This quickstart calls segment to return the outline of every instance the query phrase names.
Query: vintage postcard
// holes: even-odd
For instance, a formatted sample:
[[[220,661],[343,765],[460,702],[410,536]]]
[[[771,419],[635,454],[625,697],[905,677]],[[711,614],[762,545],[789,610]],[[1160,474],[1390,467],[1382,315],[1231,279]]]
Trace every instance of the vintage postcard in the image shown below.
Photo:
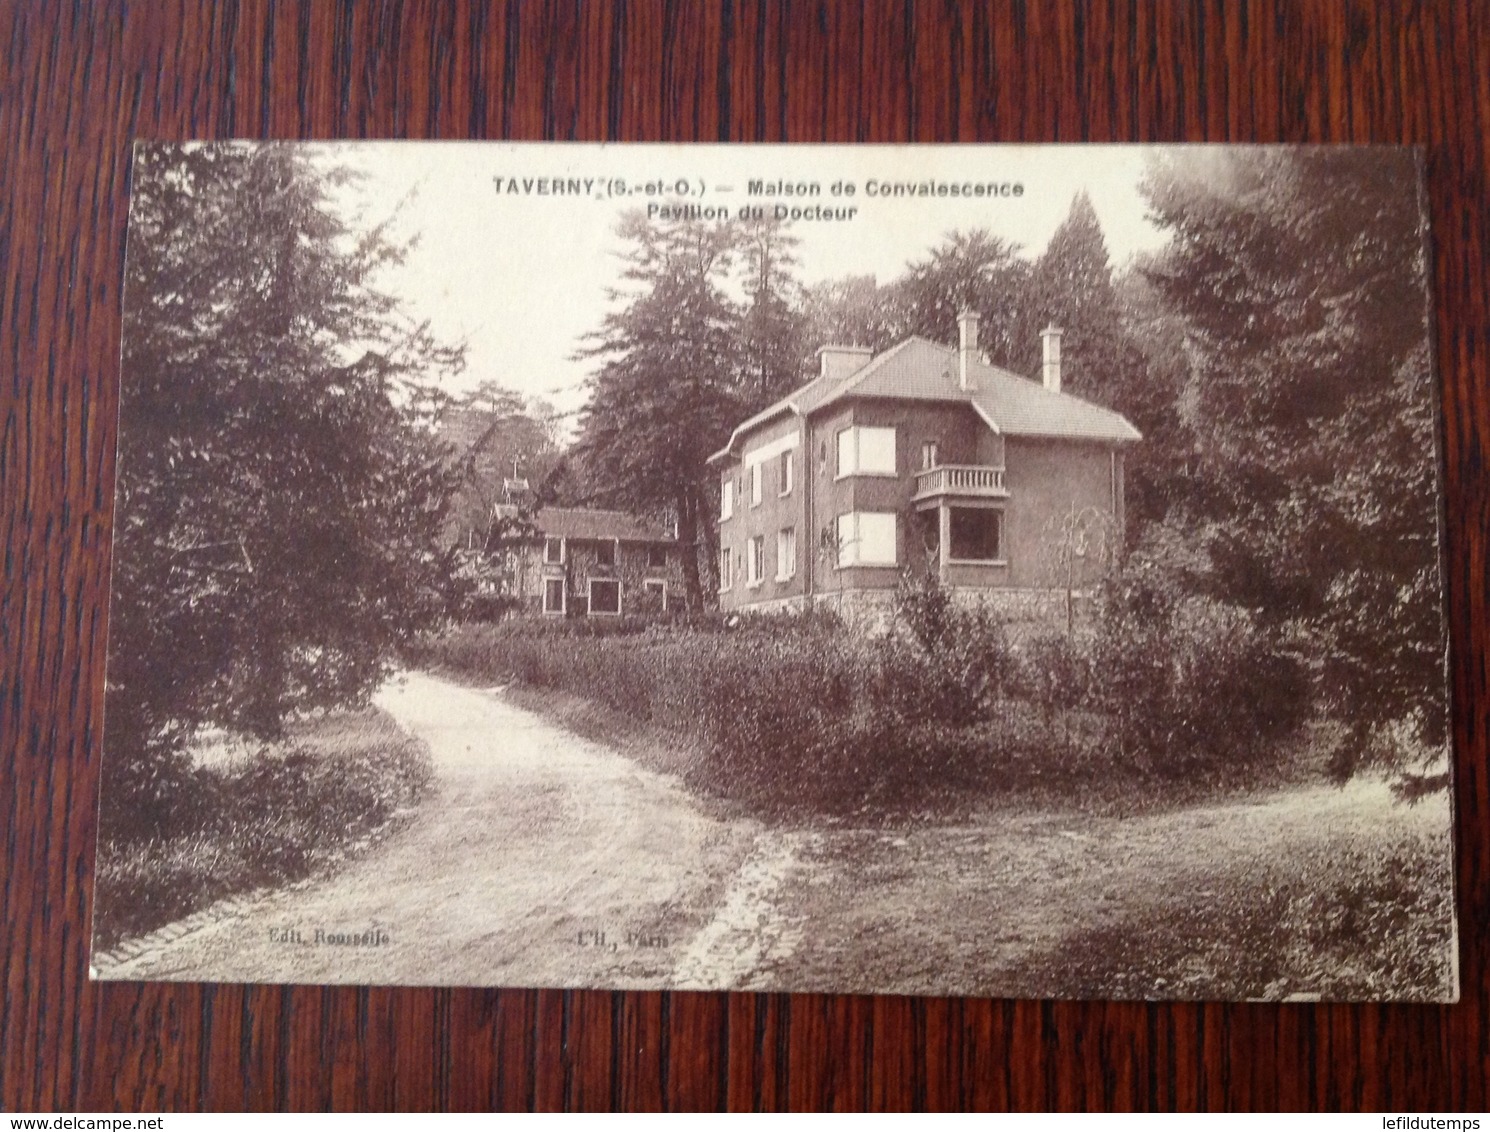
[[[123,325],[117,504],[92,970],[97,979],[764,990],[1061,998],[1452,1001],[1457,997],[1437,407],[1421,161],[1413,149],[1284,147],[652,146],[455,143],[141,143],[134,158]]]

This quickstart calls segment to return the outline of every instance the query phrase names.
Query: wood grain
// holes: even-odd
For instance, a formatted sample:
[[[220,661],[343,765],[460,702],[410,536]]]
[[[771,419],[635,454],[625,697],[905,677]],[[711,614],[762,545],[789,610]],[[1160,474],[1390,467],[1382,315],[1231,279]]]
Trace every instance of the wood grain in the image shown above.
[[[1488,447],[1485,139],[1490,130],[1490,22],[1482,5],[1323,0],[949,4],[571,3],[504,5],[294,2],[117,5],[0,0],[0,482],[4,567],[0,612],[0,832],[4,838],[0,1108],[27,1110],[253,1108],[1252,1108],[1483,1109],[1489,1106],[1490,794],[1486,779]],[[1453,1007],[1103,1004],[595,992],[89,985],[85,965],[99,752],[122,264],[131,139],[235,136],[796,141],[1280,140],[1414,143],[1426,147],[1434,236],[1437,331],[1443,386],[1464,1001]]]

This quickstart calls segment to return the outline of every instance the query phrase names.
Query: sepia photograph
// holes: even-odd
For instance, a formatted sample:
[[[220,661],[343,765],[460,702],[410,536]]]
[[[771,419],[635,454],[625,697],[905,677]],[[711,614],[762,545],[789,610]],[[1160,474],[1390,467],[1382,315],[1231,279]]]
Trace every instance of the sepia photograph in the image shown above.
[[[1422,160],[1414,148],[1313,146],[816,146],[377,142],[139,142],[133,156],[122,328],[117,476],[91,974],[97,980],[728,990],[1084,999],[1450,1002],[1458,999],[1438,402]]]

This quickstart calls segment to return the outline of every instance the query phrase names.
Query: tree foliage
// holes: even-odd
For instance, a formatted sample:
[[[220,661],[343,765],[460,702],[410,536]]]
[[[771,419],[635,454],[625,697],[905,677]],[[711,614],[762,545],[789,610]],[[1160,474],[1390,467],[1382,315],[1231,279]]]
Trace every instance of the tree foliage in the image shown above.
[[[722,445],[749,403],[741,392],[746,369],[740,310],[725,290],[739,251],[739,230],[733,225],[694,221],[654,224],[635,212],[623,218],[618,233],[631,244],[622,278],[631,288],[612,293],[619,306],[607,315],[580,355],[598,360],[577,446],[593,496],[598,502],[642,513],[673,513],[681,543],[695,552],[683,555],[689,608],[701,608],[705,600],[700,558],[712,564],[716,537],[712,522],[717,488],[705,461]]]
[[[1185,323],[1144,271],[1151,258],[1143,257],[1115,281],[1114,292],[1120,321],[1116,364],[1101,375],[1101,387],[1092,398],[1124,414],[1143,435],[1143,443],[1133,446],[1125,456],[1125,526],[1130,546],[1198,483],[1193,474],[1196,443],[1193,422],[1187,410],[1191,385],[1188,344]]]
[[[497,382],[488,380],[452,402],[440,416],[441,437],[451,445],[453,465],[461,480],[452,498],[447,521],[447,539],[486,550],[498,536],[498,506],[508,502],[524,505],[550,502],[543,497],[561,460],[561,442],[552,407],[542,402],[532,402]],[[522,492],[517,485],[526,483],[529,488]]]
[[[901,275],[882,285],[871,276],[852,276],[821,282],[803,290],[803,311],[808,340],[813,347],[829,343],[869,347],[877,353],[912,335],[943,342],[955,338],[958,314],[967,309],[980,315],[980,346],[996,365],[1017,366],[1028,360],[1020,347],[1029,292],[1030,264],[1019,255],[1020,247],[981,228],[950,231],[920,259],[909,262]]]
[[[966,308],[979,314],[981,346],[996,364],[1011,365],[1017,356],[1021,301],[1027,290],[1029,267],[1018,255],[1019,246],[991,234],[986,228],[951,232],[922,259],[909,264],[905,273],[888,289],[896,340],[916,334],[934,341],[947,341],[955,333],[958,315]]]
[[[1040,331],[1051,323],[1062,330],[1062,388],[1073,394],[1103,400],[1119,377],[1116,371],[1125,360],[1115,290],[1106,242],[1095,210],[1085,191],[1075,196],[1069,213],[1055,231],[1046,248],[1032,268],[1021,306],[1026,313],[1015,348],[1019,371],[1039,374],[1041,361]]]
[[[764,406],[796,388],[801,382],[804,365],[806,319],[802,311],[801,290],[793,270],[799,265],[795,250],[800,241],[783,222],[767,217],[738,221],[738,236],[745,303],[740,322],[741,346],[743,353],[742,396],[747,400]]]
[[[901,322],[892,293],[878,284],[873,276],[850,276],[822,282],[804,289],[802,299],[808,346],[813,350],[829,344],[863,346],[878,352],[895,345]]]
[[[354,229],[337,205],[350,176],[289,145],[141,146],[136,161],[126,288],[108,713],[114,787],[161,796],[184,743],[206,724],[274,737],[290,711],[356,702],[381,680],[392,649],[431,619],[440,564],[433,551],[450,481],[428,422],[436,401],[424,378],[459,366],[462,357],[401,317],[395,300],[374,285],[378,272],[403,254],[384,228]]]
[[[1425,259],[1411,155],[1326,149],[1276,150],[1241,155],[1202,150],[1155,163],[1144,185],[1154,216],[1173,236],[1167,250],[1146,270],[1149,279],[1184,326],[1190,381],[1180,400],[1195,442],[1191,486],[1177,495],[1171,518],[1207,532],[1205,582],[1216,594],[1310,639],[1322,691],[1357,734],[1345,761],[1361,750],[1365,733],[1416,708],[1427,740],[1440,742],[1445,722],[1437,541],[1434,443]]]

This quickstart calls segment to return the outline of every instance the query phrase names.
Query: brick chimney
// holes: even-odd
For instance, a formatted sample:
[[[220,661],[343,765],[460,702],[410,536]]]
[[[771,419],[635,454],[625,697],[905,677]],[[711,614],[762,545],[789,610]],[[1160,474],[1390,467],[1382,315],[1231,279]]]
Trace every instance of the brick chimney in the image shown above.
[[[835,345],[825,345],[817,351],[820,362],[820,377],[826,381],[836,381],[847,377],[858,371],[872,359],[873,351],[866,347]]]
[[[964,309],[958,314],[959,342],[959,389],[970,390],[974,388],[974,383],[971,368],[979,359],[978,339],[979,317],[973,310]]]
[[[964,307],[957,317],[957,389],[973,389],[973,363],[980,359],[977,350],[977,313]]]
[[[1062,330],[1052,324],[1040,332],[1043,348],[1042,381],[1045,388],[1053,392],[1061,392],[1061,342]]]

